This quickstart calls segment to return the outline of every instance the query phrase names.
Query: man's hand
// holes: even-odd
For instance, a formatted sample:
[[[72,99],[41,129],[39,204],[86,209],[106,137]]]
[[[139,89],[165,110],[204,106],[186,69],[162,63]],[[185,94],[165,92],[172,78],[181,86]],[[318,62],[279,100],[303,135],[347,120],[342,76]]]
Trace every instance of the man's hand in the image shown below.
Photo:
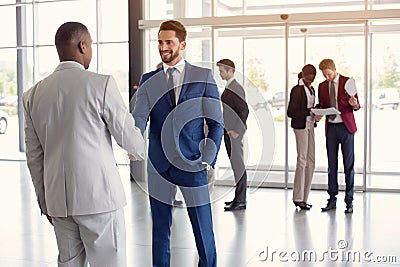
[[[348,103],[354,108],[355,107],[357,107],[358,103],[357,98],[354,96],[353,96],[349,99]]]
[[[211,165],[210,165],[206,162],[202,162],[202,166],[208,171],[212,168]]]
[[[239,134],[233,130],[230,130],[226,132],[231,136],[232,136],[233,140],[234,139],[238,138]]]
[[[324,116],[322,115],[315,115],[314,117],[315,121],[319,122],[322,118]]]

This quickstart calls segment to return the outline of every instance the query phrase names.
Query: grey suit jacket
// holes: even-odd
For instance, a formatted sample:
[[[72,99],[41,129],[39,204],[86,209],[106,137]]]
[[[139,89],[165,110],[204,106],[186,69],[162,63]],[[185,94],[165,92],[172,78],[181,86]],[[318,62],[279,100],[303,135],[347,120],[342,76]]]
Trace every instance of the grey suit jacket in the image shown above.
[[[115,81],[112,76],[99,74],[87,71],[78,62],[61,62],[54,72],[23,94],[23,100],[25,120],[25,137],[27,162],[35,189],[40,207],[43,213],[56,217],[93,214],[111,211],[123,207],[126,203],[125,195],[112,149],[112,135],[120,146],[139,159],[144,159],[145,145],[144,140],[125,104],[119,92]]]

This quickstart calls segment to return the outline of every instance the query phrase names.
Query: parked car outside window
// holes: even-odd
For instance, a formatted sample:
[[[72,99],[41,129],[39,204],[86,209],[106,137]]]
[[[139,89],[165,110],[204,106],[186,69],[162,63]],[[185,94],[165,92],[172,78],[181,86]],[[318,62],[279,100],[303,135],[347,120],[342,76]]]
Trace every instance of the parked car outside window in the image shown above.
[[[377,109],[392,108],[392,109],[397,110],[399,106],[400,100],[400,98],[398,90],[394,88],[386,88],[384,89],[376,89],[372,90],[372,107]]]
[[[285,106],[285,92],[278,92],[274,94],[272,98],[267,100],[268,103],[273,107],[279,110],[280,108]]]
[[[7,96],[6,96],[1,99],[0,100],[0,106],[17,106],[18,104],[18,96],[16,95],[9,95]]]
[[[8,117],[7,113],[1,110],[0,111],[0,134],[5,134],[6,130],[7,130],[8,122]]]

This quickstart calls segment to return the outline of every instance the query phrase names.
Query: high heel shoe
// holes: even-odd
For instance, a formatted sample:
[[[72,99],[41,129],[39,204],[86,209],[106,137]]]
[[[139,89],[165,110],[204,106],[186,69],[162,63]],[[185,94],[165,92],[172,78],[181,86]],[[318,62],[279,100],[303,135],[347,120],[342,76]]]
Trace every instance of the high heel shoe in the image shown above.
[[[303,210],[310,210],[311,206],[308,204],[304,202],[297,201],[293,201],[294,205],[297,207],[298,207]]]

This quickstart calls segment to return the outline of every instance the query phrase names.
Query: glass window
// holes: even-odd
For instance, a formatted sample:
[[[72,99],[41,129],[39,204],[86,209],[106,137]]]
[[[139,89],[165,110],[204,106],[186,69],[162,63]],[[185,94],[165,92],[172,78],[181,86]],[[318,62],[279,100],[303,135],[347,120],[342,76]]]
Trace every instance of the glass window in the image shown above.
[[[99,29],[99,36],[98,38],[100,42],[117,41],[128,41],[129,32],[128,31],[128,1],[102,0],[98,2],[99,8],[99,16],[100,20]],[[91,31],[95,31],[94,27]]]
[[[368,2],[369,8],[370,9],[378,10],[381,9],[399,9],[400,7],[400,2],[395,0],[396,1],[390,0],[385,0],[375,1],[371,0]]]
[[[145,0],[144,2],[146,7],[145,10],[145,18],[150,20],[155,19],[172,19],[173,17],[173,1],[163,0]]]
[[[363,1],[348,1],[326,0],[322,1],[310,0],[301,1],[293,0],[288,1],[286,0],[233,0],[235,1],[227,0],[215,0],[216,8],[216,14],[219,16],[255,15],[287,14],[302,13],[324,12],[343,11],[350,11],[363,10],[365,9],[365,5]],[[396,8],[396,5],[392,4],[390,8]]]
[[[0,28],[0,36],[1,46],[4,47],[11,47],[16,46],[16,10],[14,6],[7,6],[5,7],[1,7],[0,10],[0,17],[3,25]]]
[[[6,5],[15,4],[16,2],[16,0],[2,0],[1,3],[1,5]],[[24,1],[20,1],[26,3],[30,3],[33,1],[31,0],[26,0]]]
[[[261,103],[265,103],[263,109],[255,109],[256,114],[262,111],[265,113],[254,117],[254,121],[249,120],[249,122],[258,127],[263,123],[268,122],[268,126],[262,130],[262,139],[253,141],[251,127],[247,134],[249,138],[249,151],[260,150],[260,157],[258,161],[252,163],[254,167],[260,165],[260,169],[269,170],[272,166],[272,170],[284,170],[285,162],[285,61],[285,50],[284,27],[270,27],[272,28],[253,29],[249,28],[249,33],[254,36],[247,36],[244,41],[244,73],[252,83],[258,90],[261,100],[257,97],[248,97],[250,105],[257,106]],[[270,175],[268,182],[283,182],[283,175],[278,176]],[[260,140],[263,145],[260,147]],[[254,154],[251,151],[250,155]],[[248,164],[251,165],[251,160]]]
[[[18,153],[19,147],[19,136],[18,129],[19,131],[17,111],[18,106],[17,89],[16,53],[14,49],[0,49],[0,159],[19,159],[20,157]]]
[[[96,1],[88,0],[82,0],[80,1],[56,2],[50,2],[42,3],[37,5],[37,12],[36,16],[37,22],[36,34],[37,36],[37,43],[40,45],[54,45],[54,36],[59,26],[68,21],[78,21],[86,25],[94,42],[97,42],[96,27]],[[62,10],[62,12],[54,12],[54,10]]]
[[[192,63],[198,63],[202,65],[206,62],[206,65],[210,65],[212,59],[211,50],[212,52],[211,41],[211,28],[193,27],[187,27],[187,33],[188,31],[187,40],[187,45],[184,51],[184,55],[185,59]]]
[[[112,75],[115,79],[119,88],[120,92],[124,94],[124,100],[128,101],[129,98],[128,93],[128,81],[129,59],[129,50],[128,43],[113,43],[111,44],[105,44],[99,45],[99,68],[98,72],[103,74]]]
[[[186,8],[185,13],[185,17],[190,18],[198,18],[211,16],[211,2],[213,1],[205,0],[199,0],[195,1],[191,0],[185,0],[185,6]]]
[[[198,18],[211,16],[211,1],[207,0],[199,0],[195,1],[191,0],[144,0],[145,7],[145,18],[152,20],[160,20],[176,18]]]
[[[269,1],[261,0],[246,0],[245,15],[283,14],[305,13],[324,12],[345,11],[364,10],[364,1],[349,1],[345,0],[341,1],[333,0],[305,0],[301,1],[293,0],[267,0]]]
[[[216,2],[215,0],[216,10],[216,15],[219,16],[232,16],[243,15],[243,0],[217,0]]]
[[[55,69],[59,63],[59,60],[57,52],[55,46],[48,46],[46,47],[40,47],[36,49],[35,55],[36,59],[35,61],[36,81],[39,81],[43,79],[52,73]]]
[[[397,123],[400,113],[399,105],[400,103],[400,47],[396,44],[400,43],[400,21],[387,21],[381,22],[373,21],[370,26],[371,50],[371,87],[368,93],[369,100],[370,132],[370,150],[369,154],[371,162],[371,173],[376,174],[367,180],[367,184],[373,187],[392,189],[399,189],[400,161],[400,142],[397,141],[400,130]]]

